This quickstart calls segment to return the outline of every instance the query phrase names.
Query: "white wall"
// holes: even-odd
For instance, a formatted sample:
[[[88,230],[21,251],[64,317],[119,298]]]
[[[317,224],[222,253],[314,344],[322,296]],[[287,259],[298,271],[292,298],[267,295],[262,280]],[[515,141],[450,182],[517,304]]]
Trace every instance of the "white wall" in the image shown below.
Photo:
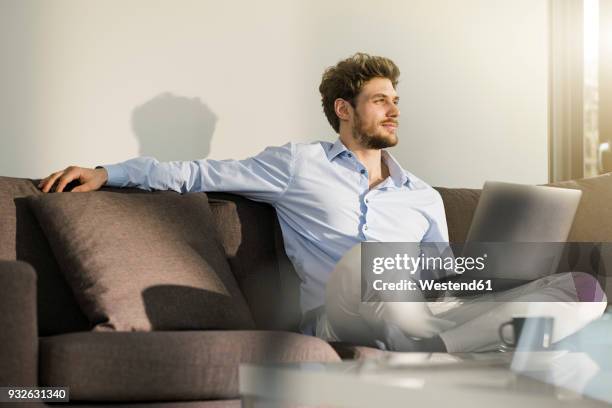
[[[435,185],[479,187],[485,178],[538,184],[547,180],[547,29],[548,19],[547,0],[460,0],[304,1],[270,0],[257,1],[45,0],[0,0],[0,176],[39,177],[70,164],[90,166],[124,160],[141,154],[154,155],[161,159],[244,158],[268,146],[288,141],[333,140],[336,136],[324,118],[317,89],[323,69],[358,50],[393,58],[403,72],[398,90],[402,98],[401,142],[393,151],[407,169]]]

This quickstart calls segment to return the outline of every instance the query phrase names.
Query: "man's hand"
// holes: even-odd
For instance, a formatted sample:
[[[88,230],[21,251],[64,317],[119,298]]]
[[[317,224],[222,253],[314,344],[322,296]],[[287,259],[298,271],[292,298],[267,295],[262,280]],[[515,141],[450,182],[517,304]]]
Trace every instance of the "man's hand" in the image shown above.
[[[66,169],[56,172],[41,180],[38,186],[43,192],[48,193],[56,182],[58,182],[54,192],[62,192],[68,183],[75,180],[79,181],[80,185],[72,189],[71,192],[84,192],[97,190],[105,184],[108,178],[108,175],[106,169],[102,168],[93,169],[74,166],[68,166]]]

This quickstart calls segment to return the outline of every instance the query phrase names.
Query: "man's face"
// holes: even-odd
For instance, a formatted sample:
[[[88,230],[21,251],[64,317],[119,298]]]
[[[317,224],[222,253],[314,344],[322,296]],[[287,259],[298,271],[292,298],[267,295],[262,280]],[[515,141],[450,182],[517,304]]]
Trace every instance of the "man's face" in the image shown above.
[[[354,114],[352,120],[352,133],[354,138],[362,147],[372,149],[381,149],[394,146],[398,143],[398,138],[396,133],[399,125],[399,118],[400,112],[398,106],[399,98],[389,79],[385,78],[374,78],[365,83],[355,102]]]

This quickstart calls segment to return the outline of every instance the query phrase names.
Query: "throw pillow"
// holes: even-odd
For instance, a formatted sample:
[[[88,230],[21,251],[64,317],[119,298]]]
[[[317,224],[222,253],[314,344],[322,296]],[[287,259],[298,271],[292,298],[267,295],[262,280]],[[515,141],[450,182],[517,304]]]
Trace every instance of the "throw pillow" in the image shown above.
[[[55,193],[29,197],[28,201],[49,241],[62,271],[83,311],[98,331],[110,330],[129,331],[214,329],[251,329],[254,325],[250,312],[234,278],[217,237],[206,195],[202,193],[182,194],[165,191],[124,194],[117,192],[98,191],[83,193]]]

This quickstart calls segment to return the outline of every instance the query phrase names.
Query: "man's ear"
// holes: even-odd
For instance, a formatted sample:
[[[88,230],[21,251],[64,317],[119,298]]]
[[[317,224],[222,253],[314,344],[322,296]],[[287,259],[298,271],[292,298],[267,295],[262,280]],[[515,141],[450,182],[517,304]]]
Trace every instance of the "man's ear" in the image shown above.
[[[342,120],[349,120],[352,108],[352,107],[349,102],[341,98],[339,98],[334,101],[334,106],[335,112],[339,119]]]

